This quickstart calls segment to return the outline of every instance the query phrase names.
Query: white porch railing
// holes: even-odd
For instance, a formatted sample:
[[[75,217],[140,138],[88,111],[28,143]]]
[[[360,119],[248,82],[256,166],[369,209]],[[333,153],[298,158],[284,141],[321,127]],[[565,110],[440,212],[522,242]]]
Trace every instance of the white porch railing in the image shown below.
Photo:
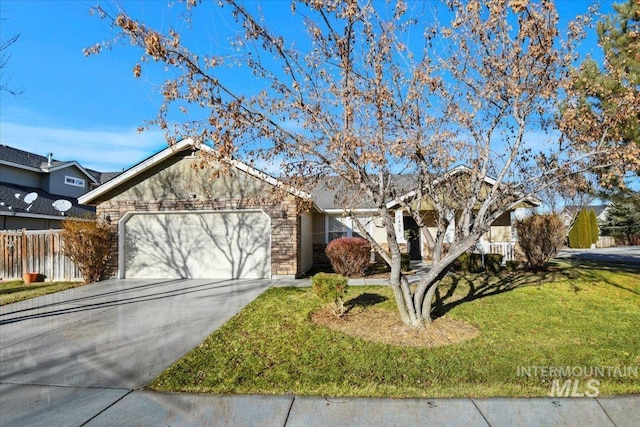
[[[497,243],[483,242],[478,245],[481,250],[483,254],[499,254],[503,256],[503,262],[515,260],[515,244],[510,242],[499,242]]]

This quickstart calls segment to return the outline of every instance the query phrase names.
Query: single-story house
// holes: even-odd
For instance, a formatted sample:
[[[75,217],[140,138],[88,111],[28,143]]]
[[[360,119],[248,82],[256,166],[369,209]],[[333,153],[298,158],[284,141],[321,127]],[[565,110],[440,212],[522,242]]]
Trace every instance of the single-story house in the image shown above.
[[[349,237],[358,235],[354,220],[344,214],[346,208],[340,204],[341,197],[336,197],[336,192],[340,192],[340,186],[329,186],[319,185],[311,191],[313,199],[321,211],[313,213],[314,251],[314,263],[325,261],[323,251],[329,241],[339,237]],[[513,207],[493,222],[489,231],[483,236],[475,249],[484,253],[500,253],[508,260],[515,258],[515,245],[512,234],[512,223],[515,209],[537,207],[540,202],[531,200]],[[410,260],[428,261],[431,257],[428,245],[413,217],[399,207],[398,202],[392,201],[386,205],[390,210],[394,211],[396,235],[402,250],[410,254]],[[382,220],[377,214],[377,209],[365,201],[355,209],[349,209],[365,227],[367,232],[383,247],[387,247],[386,230]],[[425,202],[421,202],[420,210],[432,236],[436,236],[437,228],[434,215],[429,212],[434,209]],[[460,166],[448,172],[448,176],[455,179],[469,171],[468,167]],[[452,241],[455,228],[455,219],[446,230],[445,243]],[[484,184],[487,188],[495,184],[495,180],[487,177]],[[410,180],[411,176],[396,177],[399,181]],[[397,187],[411,187],[400,182]]]
[[[335,189],[320,186],[308,192],[287,187],[283,197],[276,201],[266,196],[270,186],[284,186],[280,181],[241,162],[233,161],[229,173],[214,174],[221,165],[211,161],[204,166],[191,140],[186,139],[163,150],[81,197],[79,202],[95,206],[98,217],[110,223],[118,237],[117,251],[112,258],[111,274],[120,278],[246,278],[300,277],[315,264],[323,262],[324,249],[329,241],[339,237],[358,235],[351,219],[344,215],[344,207],[336,205]],[[396,222],[401,241],[416,259],[429,259],[413,220],[396,209]],[[375,240],[385,245],[386,233],[373,208],[365,206],[355,210]],[[508,212],[496,222],[486,237],[490,242],[511,243],[510,217]],[[212,150],[204,145],[199,150]]]

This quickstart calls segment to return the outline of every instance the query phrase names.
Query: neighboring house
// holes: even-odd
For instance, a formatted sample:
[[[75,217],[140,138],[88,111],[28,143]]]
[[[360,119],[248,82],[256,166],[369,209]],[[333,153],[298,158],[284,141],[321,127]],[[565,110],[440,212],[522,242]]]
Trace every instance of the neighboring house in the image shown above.
[[[580,211],[584,206],[580,206],[566,205],[560,213],[560,217],[561,217],[566,227],[570,227]],[[592,205],[584,207],[589,210],[594,210],[598,224],[606,221],[608,211],[611,204],[606,204],[604,205]]]
[[[267,196],[272,185],[284,188],[281,182],[245,164],[233,160],[230,173],[215,174],[216,164],[201,168],[201,159],[187,139],[154,155],[106,183],[79,198],[80,203],[95,205],[98,217],[107,220],[118,234],[118,248],[112,255],[111,274],[123,278],[257,278],[300,277],[316,263],[322,262],[324,249],[329,241],[339,237],[357,235],[350,218],[344,216],[344,207],[335,204],[335,189],[320,186],[309,193],[288,187],[279,201]],[[429,258],[424,246],[414,232],[416,223],[397,209],[396,220],[399,234],[406,244],[416,235],[415,243],[406,245],[416,259]],[[374,239],[386,245],[386,234],[374,209],[366,206],[356,210]],[[505,213],[485,237],[488,242],[510,243],[511,230],[510,213]],[[307,209],[301,212],[298,208],[302,202]],[[203,145],[200,150],[212,150]]]
[[[563,208],[560,214],[568,233],[574,222],[578,214],[583,207],[579,206],[568,205]],[[611,205],[612,204],[608,203],[603,205],[592,205],[586,206],[586,209],[595,211],[597,221],[600,235],[600,225],[607,220],[607,215]],[[598,240],[595,245],[598,248],[603,248],[616,246],[616,240],[611,236],[605,236],[599,235]]]
[[[53,159],[52,154],[46,157],[4,145],[0,145],[0,229],[58,229],[64,217],[94,217],[95,208],[78,204],[77,198],[91,190],[109,176],[85,168],[75,161],[60,161]]]

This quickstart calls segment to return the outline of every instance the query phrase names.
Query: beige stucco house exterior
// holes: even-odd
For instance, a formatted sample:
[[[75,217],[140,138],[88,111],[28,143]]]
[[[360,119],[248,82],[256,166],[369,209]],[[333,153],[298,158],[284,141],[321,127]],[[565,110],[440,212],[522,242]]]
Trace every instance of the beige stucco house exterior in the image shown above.
[[[165,149],[81,197],[79,202],[96,207],[97,217],[110,223],[117,236],[111,261],[111,275],[123,278],[259,278],[300,277],[314,265],[325,262],[324,249],[329,241],[339,237],[358,235],[351,218],[345,215],[345,208],[335,204],[335,191],[321,186],[309,192],[286,187],[276,179],[245,164],[235,161],[225,162],[226,173],[216,173],[223,165],[214,161],[203,162],[199,150],[212,153],[212,149],[206,146],[194,148],[191,140],[187,139]],[[413,233],[416,224],[399,209],[395,209],[396,227],[404,248],[416,259],[429,260],[428,250],[418,233]],[[486,251],[503,250],[496,245],[511,245],[511,221],[508,213],[499,218],[483,240],[483,244],[490,244]],[[386,232],[374,209],[364,206],[354,210],[368,231],[382,246],[386,245]],[[278,197],[273,197],[273,188],[279,188]]]

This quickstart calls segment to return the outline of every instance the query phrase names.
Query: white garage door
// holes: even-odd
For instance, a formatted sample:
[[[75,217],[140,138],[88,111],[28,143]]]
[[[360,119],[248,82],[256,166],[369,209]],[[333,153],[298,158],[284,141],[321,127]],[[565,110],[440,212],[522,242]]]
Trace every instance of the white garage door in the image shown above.
[[[125,215],[119,225],[119,278],[271,278],[270,239],[270,218],[263,212],[254,210],[236,211],[162,212],[132,212]]]

